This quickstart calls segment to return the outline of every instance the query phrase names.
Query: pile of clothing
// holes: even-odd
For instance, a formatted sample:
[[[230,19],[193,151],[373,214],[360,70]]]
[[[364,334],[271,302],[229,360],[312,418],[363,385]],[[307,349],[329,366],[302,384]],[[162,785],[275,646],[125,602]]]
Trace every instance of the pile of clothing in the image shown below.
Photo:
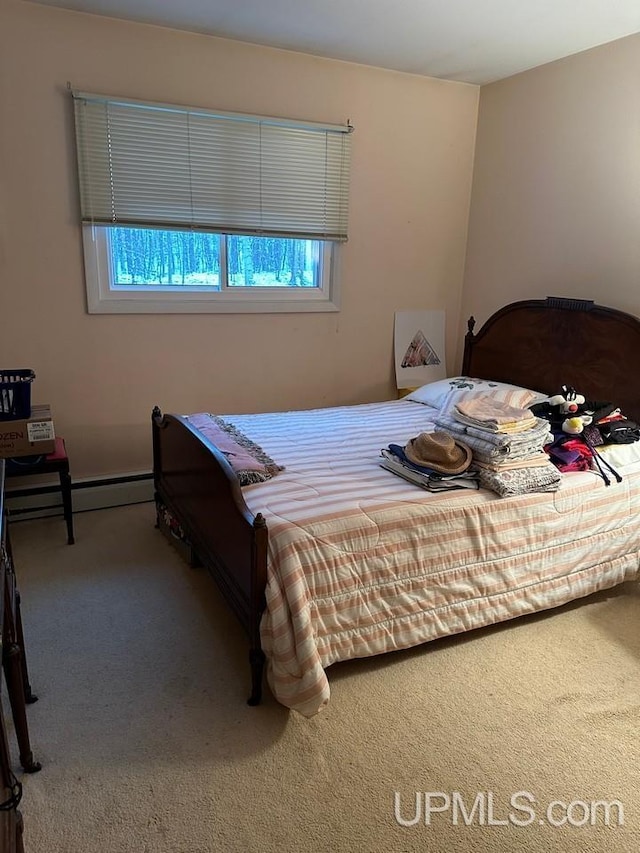
[[[551,460],[560,471],[593,471],[601,476],[606,486],[612,484],[612,476],[619,483],[623,477],[597,449],[632,444],[640,441],[640,425],[626,417],[615,404],[607,403],[589,402],[571,386],[563,385],[561,393],[531,407],[532,414],[548,419],[553,440],[545,449]]]
[[[460,401],[449,413],[440,413],[435,420],[437,425],[469,445],[472,450],[471,469],[477,472],[480,485],[504,497],[534,492],[544,492],[555,491],[559,488],[562,476],[557,467],[551,463],[543,447],[552,439],[549,422],[536,416],[528,409],[515,408],[488,395],[479,395]]]
[[[424,432],[412,439],[404,446],[393,444],[381,450],[380,466],[429,491],[441,491],[465,488],[478,489],[479,479],[477,474],[468,470],[472,459],[472,451],[468,445],[444,431],[429,432]]]

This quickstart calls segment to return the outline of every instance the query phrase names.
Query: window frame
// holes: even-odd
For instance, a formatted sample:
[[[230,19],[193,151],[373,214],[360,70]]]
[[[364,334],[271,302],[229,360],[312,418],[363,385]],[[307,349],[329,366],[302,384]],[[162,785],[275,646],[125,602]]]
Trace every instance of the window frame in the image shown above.
[[[318,287],[229,286],[219,290],[202,286],[174,285],[157,288],[147,285],[114,285],[107,236],[109,226],[82,224],[82,233],[88,314],[147,313],[286,313],[335,312],[340,310],[339,267],[339,243],[321,240],[320,283]]]

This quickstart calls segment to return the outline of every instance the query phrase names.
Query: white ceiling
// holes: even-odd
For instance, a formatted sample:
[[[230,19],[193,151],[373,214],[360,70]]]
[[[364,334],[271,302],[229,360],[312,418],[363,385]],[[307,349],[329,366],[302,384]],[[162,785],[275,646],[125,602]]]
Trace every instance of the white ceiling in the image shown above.
[[[176,0],[37,0],[42,4],[214,35],[326,57],[441,78],[483,84],[640,31],[640,0]]]

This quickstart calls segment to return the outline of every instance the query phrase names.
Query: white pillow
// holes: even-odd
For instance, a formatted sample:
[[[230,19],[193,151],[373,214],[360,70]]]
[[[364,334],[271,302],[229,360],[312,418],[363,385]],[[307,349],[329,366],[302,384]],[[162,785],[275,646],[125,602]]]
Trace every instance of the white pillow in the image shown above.
[[[526,408],[534,403],[548,399],[547,395],[523,387],[495,381],[464,377],[459,376],[426,384],[408,395],[404,398],[437,408],[444,412],[449,410],[460,401],[466,399],[480,395],[488,395],[517,408]]]
[[[615,467],[622,467],[633,464],[640,461],[640,440],[629,444],[615,444],[601,445],[597,447],[597,452],[611,464]]]

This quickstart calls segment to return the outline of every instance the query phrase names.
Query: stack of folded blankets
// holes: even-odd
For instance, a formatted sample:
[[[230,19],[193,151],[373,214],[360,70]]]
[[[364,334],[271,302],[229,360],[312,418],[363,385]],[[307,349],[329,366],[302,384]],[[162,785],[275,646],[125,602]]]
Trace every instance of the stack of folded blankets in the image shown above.
[[[478,473],[480,485],[495,492],[502,497],[538,492],[557,491],[563,476],[551,462],[543,447],[553,439],[547,420],[535,417],[529,409],[515,408],[488,395],[479,395],[459,402],[450,412],[440,414],[436,419],[437,425],[468,444],[472,450],[472,463],[470,467]]]

